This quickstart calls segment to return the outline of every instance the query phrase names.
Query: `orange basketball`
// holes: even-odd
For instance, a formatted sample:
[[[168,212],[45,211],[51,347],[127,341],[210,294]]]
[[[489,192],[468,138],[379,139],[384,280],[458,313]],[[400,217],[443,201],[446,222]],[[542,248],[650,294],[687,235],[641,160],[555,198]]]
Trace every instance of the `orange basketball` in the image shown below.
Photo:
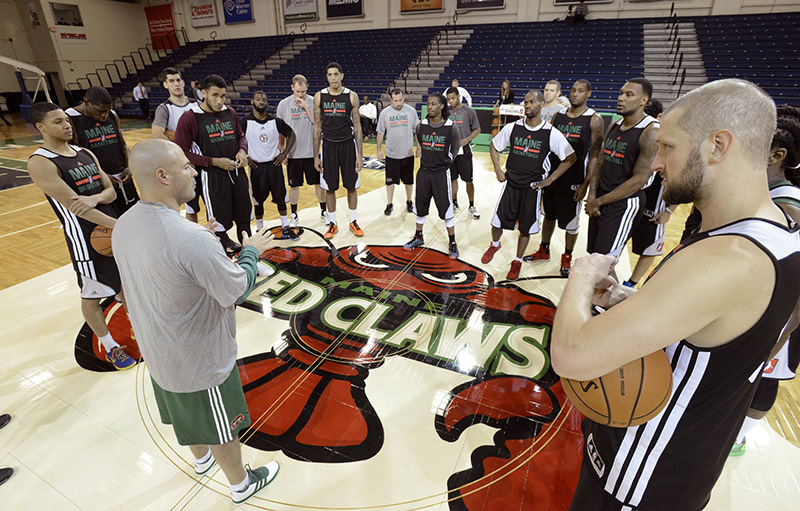
[[[170,141],[174,141],[175,133],[175,132],[176,131],[167,129],[166,131],[165,129],[165,135]]]
[[[111,238],[112,234],[112,229],[97,225],[92,231],[90,241],[93,249],[99,254],[108,257],[113,257],[112,248],[112,242]]]
[[[601,377],[587,381],[580,381],[561,378],[562,385],[569,400],[589,419],[603,425],[622,428],[641,424],[656,416],[666,405],[670,397],[672,386],[672,369],[664,351],[660,350],[652,354],[629,363]]]

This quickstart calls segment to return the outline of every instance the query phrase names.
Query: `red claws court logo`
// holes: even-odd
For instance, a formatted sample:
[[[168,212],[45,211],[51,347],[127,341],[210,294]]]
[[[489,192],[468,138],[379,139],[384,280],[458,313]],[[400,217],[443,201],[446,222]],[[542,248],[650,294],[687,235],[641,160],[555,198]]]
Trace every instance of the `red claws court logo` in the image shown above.
[[[279,450],[293,459],[321,463],[342,463],[366,460],[376,455],[387,441],[381,421],[367,395],[368,376],[392,357],[402,357],[474,377],[470,381],[453,389],[438,407],[433,428],[444,442],[455,442],[472,425],[481,423],[497,429],[493,445],[476,448],[471,457],[472,467],[452,475],[448,481],[451,510],[504,510],[534,503],[532,510],[567,509],[578,478],[582,443],[577,412],[561,413],[565,397],[549,362],[549,339],[555,308],[550,301],[510,285],[498,285],[485,271],[432,249],[411,252],[395,246],[363,246],[338,249],[298,247],[268,251],[264,256],[276,271],[259,283],[244,306],[259,313],[287,320],[288,328],[272,351],[240,360],[240,373],[254,426],[242,439],[253,448]]]

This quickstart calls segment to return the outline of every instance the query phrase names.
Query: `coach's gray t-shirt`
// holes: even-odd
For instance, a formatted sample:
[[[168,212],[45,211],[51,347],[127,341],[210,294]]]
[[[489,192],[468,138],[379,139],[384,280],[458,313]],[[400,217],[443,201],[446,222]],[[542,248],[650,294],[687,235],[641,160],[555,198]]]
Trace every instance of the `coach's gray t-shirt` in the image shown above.
[[[211,231],[182,217],[179,213],[165,206],[148,204],[140,201],[118,220],[112,234],[113,251],[122,280],[128,311],[138,344],[152,377],[159,386],[170,392],[196,392],[219,385],[229,376],[237,358],[235,303],[249,286],[246,272],[227,257],[220,242]]]
[[[419,122],[419,118],[415,109],[409,105],[405,104],[399,111],[390,106],[382,110],[378,120],[377,131],[384,136],[386,157],[396,159],[402,159],[413,156],[413,144],[416,127]]]
[[[552,125],[552,120],[556,113],[562,113],[566,112],[567,108],[562,105],[558,105],[551,107],[541,107],[541,117],[543,121],[550,122]]]
[[[313,123],[307,114],[306,110],[296,104],[293,96],[290,96],[280,101],[277,108],[276,116],[286,122],[292,129],[296,136],[296,143],[292,151],[288,154],[288,158],[297,159],[313,157]],[[309,109],[313,111],[314,101],[312,96],[308,94],[304,97]]]

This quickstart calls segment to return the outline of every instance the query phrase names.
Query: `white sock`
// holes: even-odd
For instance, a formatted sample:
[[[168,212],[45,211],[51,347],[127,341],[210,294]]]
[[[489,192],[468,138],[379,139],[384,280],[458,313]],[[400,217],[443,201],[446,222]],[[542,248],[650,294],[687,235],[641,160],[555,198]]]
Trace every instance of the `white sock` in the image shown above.
[[[100,337],[98,335],[98,339],[104,347],[105,350],[108,351],[115,347],[119,347],[119,344],[114,340],[110,332],[104,336]]]
[[[280,218],[281,223],[283,227],[286,227],[288,224],[288,217],[285,215],[281,215]]]
[[[240,483],[235,485],[231,485],[230,487],[232,491],[240,492],[246,490],[248,487],[250,483],[250,478],[248,473],[246,473],[245,479]]]
[[[256,229],[260,231],[263,227],[263,219],[256,219]]]
[[[744,442],[746,434],[755,426],[761,421],[750,417],[746,417],[744,422],[737,437],[736,442],[737,444],[741,444]]]
[[[523,262],[522,258],[518,257],[515,257],[515,261]]]
[[[337,224],[336,223],[336,213],[332,211],[328,211],[328,217],[329,223]]]
[[[491,244],[494,247],[499,247],[500,245],[500,241],[492,241]]]
[[[195,460],[195,463],[200,464],[206,463],[210,458],[212,454],[210,447],[208,451],[202,458],[200,458]]]
[[[356,221],[357,210],[353,209],[349,209],[350,213],[351,223]]]

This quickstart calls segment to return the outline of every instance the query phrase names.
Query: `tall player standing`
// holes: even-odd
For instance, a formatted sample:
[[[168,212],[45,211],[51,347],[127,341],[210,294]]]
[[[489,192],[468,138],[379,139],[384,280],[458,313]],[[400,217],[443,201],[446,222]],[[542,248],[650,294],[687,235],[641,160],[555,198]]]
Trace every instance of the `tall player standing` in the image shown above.
[[[591,84],[588,80],[580,79],[573,84],[569,99],[571,106],[565,113],[556,113],[552,121],[553,126],[563,134],[574,150],[577,158],[575,164],[562,176],[551,185],[543,190],[544,219],[542,228],[541,243],[536,252],[523,258],[527,262],[550,261],[550,244],[556,225],[565,231],[565,251],[561,259],[560,272],[562,276],[568,276],[570,270],[573,250],[577,241],[579,231],[582,201],[586,194],[593,173],[602,160],[600,158],[602,147],[604,122],[598,113],[586,106],[591,93]]]
[[[600,253],[618,257],[642,215],[644,203],[644,188],[652,176],[651,166],[657,151],[656,137],[659,123],[652,117],[644,113],[644,109],[652,95],[652,85],[646,78],[632,78],[625,83],[619,93],[616,112],[623,117],[608,128],[603,146],[604,158],[603,164],[593,173],[585,209],[590,218],[589,222],[587,252]]]
[[[315,94],[314,101],[314,164],[321,177],[320,185],[326,192],[329,227],[324,235],[324,239],[331,239],[338,231],[336,220],[336,194],[341,180],[342,184],[347,191],[347,199],[350,216],[350,229],[355,236],[361,237],[364,233],[356,222],[358,197],[357,190],[360,186],[360,173],[363,163],[361,125],[358,110],[359,99],[356,93],[342,86],[344,75],[341,65],[332,61],[326,67],[326,75],[329,86]]]
[[[454,213],[458,213],[459,209],[457,198],[459,176],[465,182],[469,203],[469,214],[477,220],[480,216],[474,204],[473,159],[471,141],[480,134],[480,124],[475,110],[461,102],[458,89],[451,86],[447,91],[446,97],[449,107],[449,119],[453,122],[461,137],[461,148],[455,157],[451,168],[452,190]]]
[[[44,143],[28,160],[28,171],[35,184],[45,193],[48,201],[62,224],[65,238],[81,291],[81,309],[83,317],[102,345],[108,362],[118,369],[128,369],[137,363],[127,355],[113,338],[107,327],[100,303],[103,298],[122,295],[121,282],[114,258],[100,255],[94,250],[89,242],[92,230],[98,225],[113,229],[116,223],[115,213],[110,205],[117,197],[110,178],[103,171],[94,155],[89,151],[69,144],[73,137],[73,129],[65,112],[52,103],[37,103],[32,106],[29,112],[31,122],[42,135]]]
[[[104,87],[93,86],[88,89],[81,104],[65,111],[73,127],[73,144],[88,149],[95,155],[101,167],[111,178],[118,194],[111,206],[118,217],[137,202],[139,197],[128,167],[129,150],[121,132],[119,118],[112,108],[112,97]]]
[[[276,115],[290,126],[296,137],[296,144],[288,153],[287,176],[291,209],[290,226],[295,227],[298,221],[297,212],[300,190],[304,182],[314,186],[320,209],[322,223],[327,224],[327,213],[326,192],[320,187],[320,174],[314,166],[314,99],[307,94],[308,82],[304,75],[298,74],[293,77],[291,87],[293,93],[279,102]]]

